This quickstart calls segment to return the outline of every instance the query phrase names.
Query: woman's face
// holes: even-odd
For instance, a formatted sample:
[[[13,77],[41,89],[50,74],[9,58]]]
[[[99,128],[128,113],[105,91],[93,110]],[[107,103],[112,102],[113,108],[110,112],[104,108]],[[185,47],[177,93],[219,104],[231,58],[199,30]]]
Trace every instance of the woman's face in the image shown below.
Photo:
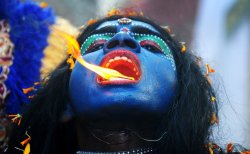
[[[162,39],[162,35],[151,25],[147,23],[126,18],[122,18],[117,20],[109,21],[104,22],[91,32],[81,46],[82,56],[87,62],[104,67],[113,69],[127,76],[133,77],[135,80],[130,80],[118,78],[113,78],[109,80],[104,79],[93,72],[87,69],[77,62],[71,74],[69,86],[69,90],[70,98],[77,115],[90,118],[124,119],[137,117],[141,117],[147,115],[159,116],[165,113],[175,94],[177,85],[177,79],[175,62],[171,51],[166,42]]]

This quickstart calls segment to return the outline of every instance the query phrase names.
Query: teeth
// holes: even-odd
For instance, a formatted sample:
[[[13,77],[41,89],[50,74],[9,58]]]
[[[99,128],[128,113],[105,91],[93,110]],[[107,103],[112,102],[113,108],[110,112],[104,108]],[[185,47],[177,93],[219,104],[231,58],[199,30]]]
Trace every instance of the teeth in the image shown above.
[[[114,58],[109,60],[108,63],[105,64],[105,67],[109,67],[111,63],[117,60],[122,60],[126,61],[130,63],[132,63],[132,60],[125,56],[120,56],[122,57],[119,56],[118,56],[114,57]],[[133,69],[134,73],[135,71],[137,76],[139,75],[139,73],[136,68],[135,66]],[[110,79],[113,80],[117,80],[115,77],[114,79]],[[119,80],[121,80],[120,78]]]
[[[117,57],[114,58],[114,60],[120,60],[121,58],[117,56]]]
[[[128,58],[124,56],[122,57],[120,58],[126,61],[128,60]]]
[[[131,62],[133,61],[128,58],[124,56],[120,57],[121,56],[117,56],[114,58],[109,60],[108,63],[114,62],[114,61],[118,60],[122,60],[126,61],[130,63],[133,63]]]
[[[109,62],[104,66],[109,67],[110,63]]]
[[[114,59],[110,59],[109,62],[110,63],[114,61]]]

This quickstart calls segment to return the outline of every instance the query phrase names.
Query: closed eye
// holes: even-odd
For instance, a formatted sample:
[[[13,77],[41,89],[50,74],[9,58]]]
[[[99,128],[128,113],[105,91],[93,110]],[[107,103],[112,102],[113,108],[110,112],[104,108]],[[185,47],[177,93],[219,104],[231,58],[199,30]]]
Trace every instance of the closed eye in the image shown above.
[[[89,47],[86,51],[86,53],[89,53],[94,52],[103,48],[104,44],[108,41],[106,40],[96,40],[98,41],[94,41]]]
[[[149,40],[145,40],[140,42],[140,46],[152,52],[158,53],[156,52],[160,53],[163,53],[162,49],[160,47],[156,42]]]

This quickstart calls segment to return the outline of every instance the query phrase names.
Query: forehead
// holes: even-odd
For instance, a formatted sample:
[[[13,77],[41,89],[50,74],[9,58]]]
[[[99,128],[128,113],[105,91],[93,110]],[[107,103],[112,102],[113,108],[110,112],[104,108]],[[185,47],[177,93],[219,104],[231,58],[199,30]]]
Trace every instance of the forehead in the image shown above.
[[[98,30],[108,27],[116,27],[118,31],[123,28],[125,27],[129,29],[133,29],[133,27],[141,28],[146,29],[153,32],[160,34],[158,30],[156,28],[149,24],[144,22],[135,20],[130,20],[132,21],[126,24],[122,24],[117,21],[119,20],[110,20],[112,21],[108,21],[104,22],[97,27],[96,30]]]

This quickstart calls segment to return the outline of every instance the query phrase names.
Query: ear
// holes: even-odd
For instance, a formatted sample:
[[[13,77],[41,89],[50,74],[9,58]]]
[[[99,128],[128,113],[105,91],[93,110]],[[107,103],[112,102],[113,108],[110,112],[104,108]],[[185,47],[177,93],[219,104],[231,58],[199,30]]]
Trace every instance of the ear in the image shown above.
[[[64,112],[62,113],[60,121],[62,122],[66,122],[70,121],[73,117],[74,116],[73,111],[73,110],[70,104],[68,103]]]

